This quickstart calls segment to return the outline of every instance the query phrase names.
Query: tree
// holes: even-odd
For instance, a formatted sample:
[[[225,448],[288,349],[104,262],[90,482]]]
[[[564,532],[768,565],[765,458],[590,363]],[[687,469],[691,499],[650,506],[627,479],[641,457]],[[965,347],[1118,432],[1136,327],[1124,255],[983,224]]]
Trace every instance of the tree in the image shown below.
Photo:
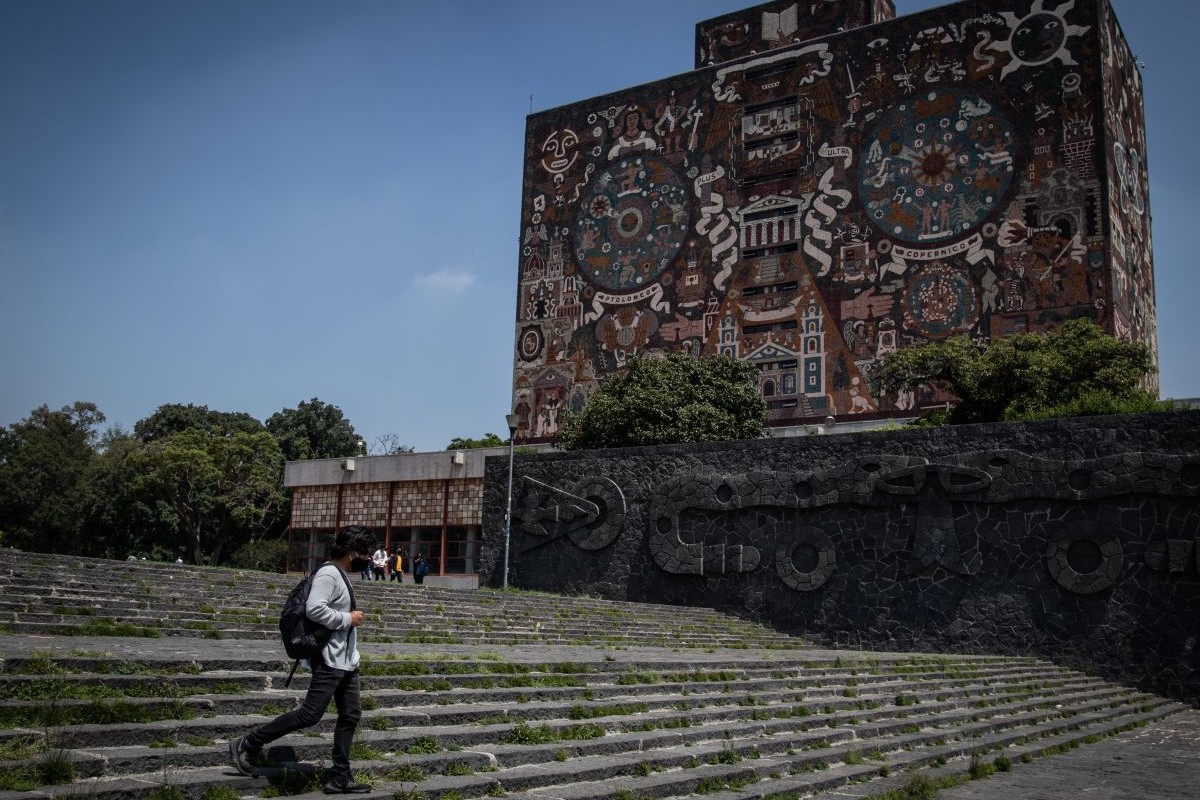
[[[89,481],[87,506],[80,537],[73,552],[97,557],[122,558],[134,553],[160,560],[172,559],[182,552],[178,517],[163,499],[137,492],[133,487],[136,476],[129,455],[149,446],[139,438],[114,427],[107,430],[102,437],[100,452],[93,464]]]
[[[143,441],[148,442],[159,440],[189,429],[201,430],[218,435],[228,435],[238,432],[254,433],[263,430],[263,424],[246,412],[222,412],[210,410],[205,405],[181,404],[164,404],[149,416],[135,423],[134,434]]]
[[[880,378],[884,392],[896,393],[928,384],[944,388],[960,400],[951,410],[946,421],[953,424],[1160,410],[1162,406],[1144,386],[1145,379],[1156,371],[1152,354],[1146,345],[1118,340],[1104,332],[1096,323],[1083,317],[1066,321],[1046,334],[1025,334],[979,343],[964,335],[906,350],[894,351],[886,356]]]
[[[55,412],[45,405],[34,410],[29,417],[0,431],[0,530],[4,530],[6,545],[39,552],[74,552],[86,505],[88,476],[96,456],[95,445],[98,427],[106,418],[92,402],[76,402]]]
[[[401,441],[399,435],[392,433],[386,433],[375,437],[373,442],[369,449],[369,455],[392,455],[405,454],[414,452],[413,446],[404,444]]]
[[[296,409],[286,408],[272,415],[266,422],[266,428],[277,440],[286,460],[290,461],[310,459],[333,458],[357,455],[360,451],[360,438],[339,408],[315,398],[309,401],[301,401]]]
[[[510,441],[506,438],[502,439],[494,433],[489,432],[479,439],[456,437],[446,446],[446,450],[476,449],[485,448],[507,446]]]
[[[679,354],[671,354],[663,358],[631,357],[624,370],[608,377],[579,413],[567,415],[557,437],[557,444],[566,449],[578,449],[665,444],[756,438],[764,434],[765,404],[757,389],[758,369],[752,364],[724,357],[698,359]]]
[[[229,435],[220,435],[192,428],[147,445],[127,456],[133,472],[133,487],[144,499],[165,502],[177,518],[180,531],[190,562],[220,564],[225,547],[233,548],[266,535],[274,527],[285,500],[282,485],[283,456],[274,437],[265,431],[250,433],[240,431]]]

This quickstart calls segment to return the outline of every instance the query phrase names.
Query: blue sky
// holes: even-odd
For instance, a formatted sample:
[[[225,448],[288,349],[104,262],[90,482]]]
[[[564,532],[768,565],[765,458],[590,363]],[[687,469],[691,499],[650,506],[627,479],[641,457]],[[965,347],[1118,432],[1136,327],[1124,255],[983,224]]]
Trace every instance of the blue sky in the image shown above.
[[[736,0],[389,1],[239,0],[0,0],[0,426],[22,419],[35,407],[89,400],[126,429],[164,403],[194,403],[265,418],[314,396],[340,407],[368,443],[387,433],[421,451],[442,449],[453,437],[501,433],[509,404],[525,114],[541,110],[689,70],[695,22],[753,4]],[[1200,397],[1200,361],[1193,344],[1200,273],[1186,239],[1200,220],[1200,171],[1193,147],[1199,124],[1191,41],[1200,25],[1200,3],[1171,0],[1114,0],[1114,7],[1133,50],[1144,62],[1163,397]],[[925,0],[896,0],[900,15],[944,4]]]

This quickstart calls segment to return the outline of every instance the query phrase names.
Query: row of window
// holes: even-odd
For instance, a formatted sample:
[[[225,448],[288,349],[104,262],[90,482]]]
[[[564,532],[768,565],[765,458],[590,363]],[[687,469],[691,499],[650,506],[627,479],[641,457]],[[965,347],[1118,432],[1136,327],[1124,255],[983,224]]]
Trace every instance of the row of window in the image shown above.
[[[384,528],[369,528],[375,535],[377,542],[391,554],[400,548],[404,554],[405,571],[411,573],[412,558],[420,552],[428,563],[430,575],[467,575],[476,574],[482,526],[435,526],[393,527],[389,532]],[[326,528],[292,529],[289,533],[289,554],[287,567],[289,571],[310,571],[326,559],[334,530]]]

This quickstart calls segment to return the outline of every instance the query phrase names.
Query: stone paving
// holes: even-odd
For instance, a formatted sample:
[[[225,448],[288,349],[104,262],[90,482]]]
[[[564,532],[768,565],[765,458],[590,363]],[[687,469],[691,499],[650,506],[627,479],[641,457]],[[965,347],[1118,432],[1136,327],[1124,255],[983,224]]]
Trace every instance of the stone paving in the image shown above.
[[[985,780],[972,782],[942,792],[939,800],[1132,800],[1194,800],[1200,796],[1200,711],[1193,710],[1061,755],[1018,765],[1010,773],[999,773]]]

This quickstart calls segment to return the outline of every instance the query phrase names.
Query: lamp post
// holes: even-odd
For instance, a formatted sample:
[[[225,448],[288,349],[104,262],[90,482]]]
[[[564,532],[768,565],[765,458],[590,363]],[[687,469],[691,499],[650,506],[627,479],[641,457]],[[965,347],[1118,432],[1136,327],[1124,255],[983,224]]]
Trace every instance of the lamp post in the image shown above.
[[[503,583],[502,588],[508,589],[509,558],[511,529],[511,513],[513,478],[513,462],[515,434],[519,424],[519,415],[512,413],[505,416],[510,435],[509,440],[509,458],[507,499],[505,519],[504,555],[503,574]]]

